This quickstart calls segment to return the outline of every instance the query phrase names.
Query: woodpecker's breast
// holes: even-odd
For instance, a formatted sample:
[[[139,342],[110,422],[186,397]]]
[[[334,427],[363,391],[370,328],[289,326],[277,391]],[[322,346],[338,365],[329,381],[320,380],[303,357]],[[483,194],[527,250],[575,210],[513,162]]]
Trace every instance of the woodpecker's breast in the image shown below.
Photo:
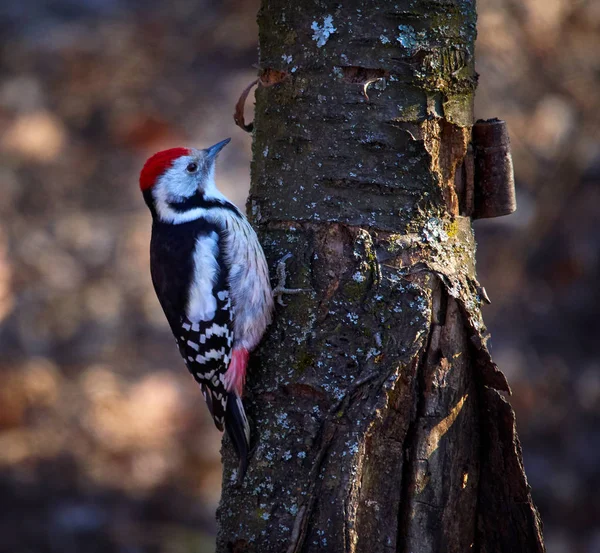
[[[244,217],[232,215],[228,219],[226,224],[224,249],[226,262],[228,266],[228,284],[234,310],[234,347],[246,349],[250,351],[254,349],[262,337],[266,328],[271,321],[273,306],[272,290],[270,284],[267,262],[255,231]]]

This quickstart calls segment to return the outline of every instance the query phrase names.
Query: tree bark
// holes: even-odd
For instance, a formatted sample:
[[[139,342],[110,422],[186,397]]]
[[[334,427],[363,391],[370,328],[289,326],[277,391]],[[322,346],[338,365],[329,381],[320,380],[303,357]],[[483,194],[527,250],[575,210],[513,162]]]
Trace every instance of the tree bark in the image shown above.
[[[532,502],[523,469],[512,409],[499,392],[509,392],[507,381],[490,358],[480,308],[480,288],[475,275],[475,245],[469,216],[472,208],[472,160],[468,155],[473,117],[475,14],[474,2],[459,0],[347,2],[264,0],[259,15],[261,81],[257,94],[249,211],[273,268],[286,253],[294,254],[287,267],[288,285],[311,291],[287,298],[251,364],[245,401],[253,429],[254,446],[247,475],[241,484],[236,483],[235,460],[230,446],[225,444],[223,497],[219,509],[218,551],[253,552],[530,552],[543,551],[539,517]]]

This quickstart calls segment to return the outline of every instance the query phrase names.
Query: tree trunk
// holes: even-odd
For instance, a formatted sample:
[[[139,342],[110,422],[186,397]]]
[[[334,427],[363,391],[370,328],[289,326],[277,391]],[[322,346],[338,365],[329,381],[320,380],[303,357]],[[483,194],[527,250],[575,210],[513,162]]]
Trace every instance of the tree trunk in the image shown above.
[[[264,0],[259,15],[261,81],[257,93],[250,212],[272,266],[288,252],[294,254],[287,266],[288,285],[311,290],[303,295],[288,296],[251,364],[245,401],[253,429],[254,448],[243,484],[236,483],[234,455],[226,444],[223,495],[219,511],[218,551],[253,552],[530,552],[543,551],[540,524],[524,474],[512,410],[499,392],[508,392],[507,382],[490,358],[480,311],[480,289],[475,276],[475,247],[470,220],[472,159],[468,156],[476,75],[474,70],[475,2],[464,0],[323,2]]]

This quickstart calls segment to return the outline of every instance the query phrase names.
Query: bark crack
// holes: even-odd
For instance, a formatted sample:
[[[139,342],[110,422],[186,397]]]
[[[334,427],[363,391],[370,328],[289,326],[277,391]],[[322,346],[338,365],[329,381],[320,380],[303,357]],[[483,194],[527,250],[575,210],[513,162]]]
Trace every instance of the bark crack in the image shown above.
[[[400,509],[398,514],[397,553],[407,552],[408,543],[406,539],[409,523],[411,498],[414,494],[414,484],[412,477],[417,459],[418,424],[424,412],[425,398],[423,391],[425,387],[425,379],[424,372],[436,325],[431,323],[429,334],[420,355],[416,373],[414,395],[418,399],[403,445],[403,454],[405,459],[401,479],[401,496]]]
[[[321,439],[318,453],[308,477],[310,483],[306,501],[299,509],[295,519],[289,545],[285,553],[299,553],[306,538],[308,525],[318,491],[319,481],[319,476],[327,454],[336,436],[338,425],[334,419],[340,420],[351,405],[351,398],[358,389],[376,378],[378,373],[370,373],[358,379],[349,386],[342,398],[331,406],[322,424],[322,429],[320,433]],[[346,546],[351,542],[345,526],[345,539]],[[344,500],[345,511],[348,503]],[[350,490],[348,496],[352,495]]]

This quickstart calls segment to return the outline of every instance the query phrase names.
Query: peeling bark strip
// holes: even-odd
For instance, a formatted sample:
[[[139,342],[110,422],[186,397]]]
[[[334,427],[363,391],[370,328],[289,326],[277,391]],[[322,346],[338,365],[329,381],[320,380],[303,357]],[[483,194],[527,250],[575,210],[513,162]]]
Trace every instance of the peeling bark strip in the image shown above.
[[[234,114],[234,121],[238,127],[247,132],[252,133],[254,126],[253,122],[246,124],[244,112],[246,100],[249,93],[253,87],[259,83],[259,79],[256,79],[249,84],[242,92],[238,101],[236,104]]]
[[[289,284],[312,292],[287,299],[250,367],[246,405],[253,427],[254,448],[245,480],[237,486],[232,448],[224,446],[225,469],[217,545],[219,552],[399,552],[403,553],[543,551],[539,522],[525,479],[512,411],[496,390],[509,391],[508,384],[490,357],[474,263],[475,246],[469,217],[473,203],[473,159],[469,146],[475,78],[474,65],[475,9],[472,1],[419,2],[320,2],[264,0],[259,16],[260,67],[288,75],[275,86],[257,88],[250,209],[272,267],[287,252],[294,254],[288,265]]]
[[[249,84],[242,92],[236,104],[234,114],[233,116],[235,124],[243,130],[250,133],[254,128],[253,121],[246,125],[244,112],[246,100],[253,87],[257,85],[265,87],[273,86],[285,80],[288,76],[287,72],[270,69],[263,69],[260,73],[260,77]]]

